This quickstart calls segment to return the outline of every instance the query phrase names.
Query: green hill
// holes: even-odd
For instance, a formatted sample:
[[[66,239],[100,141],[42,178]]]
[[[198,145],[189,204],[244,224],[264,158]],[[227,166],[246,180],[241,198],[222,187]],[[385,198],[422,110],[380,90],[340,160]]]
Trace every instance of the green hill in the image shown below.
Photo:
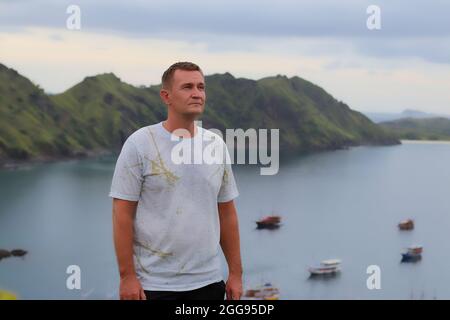
[[[87,77],[80,83],[61,94],[50,96],[51,101],[62,110],[71,115],[68,119],[68,132],[80,145],[84,150],[101,149],[116,150],[120,148],[127,137],[140,127],[159,121],[164,118],[166,113],[165,106],[160,102],[159,93],[148,88],[141,89],[122,82],[113,74],[103,74],[93,77]]]
[[[411,118],[407,118],[394,121],[384,122],[380,123],[380,125],[391,132],[396,135],[401,139],[414,140],[450,140],[450,119],[442,117],[438,117],[434,118],[425,118],[421,119]]]
[[[64,149],[70,146],[71,141],[65,141],[63,135],[63,131],[59,124],[60,118],[64,116],[64,111],[57,107],[45,93],[38,87],[12,69],[9,69],[0,64],[0,160],[8,158],[22,160],[42,156],[54,156],[64,154]]]
[[[60,94],[47,96],[41,89],[15,71],[0,64],[0,163],[19,160],[48,159],[77,156],[106,151],[118,152],[126,138],[136,129],[165,119],[166,108],[159,99],[159,86],[135,87],[123,82],[112,73],[86,78],[80,83]],[[335,99],[319,87],[298,77],[288,78],[284,76],[269,77],[256,81],[242,78],[236,79],[229,73],[206,76],[207,104],[201,119],[205,128],[217,128],[223,130],[227,128],[279,128],[281,152],[307,152],[341,148],[352,145],[369,144],[386,145],[399,143],[394,134],[389,133],[358,112],[352,110],[345,104]]]
[[[309,82],[298,77],[288,78],[284,76],[269,77],[257,81],[245,79],[237,79],[228,73],[209,76],[206,78],[208,98],[208,107],[205,111],[206,125],[221,129],[236,126],[244,129],[251,128],[280,128],[280,143],[282,151],[305,152],[318,150],[340,148],[351,145],[370,144],[393,144],[398,143],[396,138],[392,135],[387,133],[360,113],[352,110],[345,104],[336,100],[321,88]]]

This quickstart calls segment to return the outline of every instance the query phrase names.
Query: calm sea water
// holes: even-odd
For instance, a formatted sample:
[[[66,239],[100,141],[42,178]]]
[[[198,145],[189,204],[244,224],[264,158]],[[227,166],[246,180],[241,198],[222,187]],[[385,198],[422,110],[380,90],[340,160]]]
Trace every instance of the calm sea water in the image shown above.
[[[236,201],[240,220],[242,256],[245,271],[244,286],[248,288],[268,281],[279,287],[282,299],[450,299],[450,179],[450,144],[428,143],[405,143],[399,146],[385,147],[360,147],[287,159],[282,163],[279,173],[274,176],[260,176],[258,166],[245,166],[233,167],[241,196]],[[118,275],[112,241],[111,201],[107,196],[116,159],[98,159],[40,165],[13,171],[0,171],[0,248],[7,249],[22,248],[30,252],[23,258],[9,258],[0,261],[0,288],[13,291],[22,299],[60,298],[65,299],[116,299],[118,290]],[[343,261],[341,275],[328,279],[310,279],[307,267],[328,258],[339,258]],[[255,220],[273,212],[282,215],[284,225],[278,230],[255,230]],[[400,262],[402,249],[416,243],[424,245],[423,259],[419,262],[407,264]],[[81,290],[66,289],[67,269],[68,265],[78,265],[81,269]],[[369,265],[378,265],[381,270],[381,290],[369,290],[365,282],[369,276],[366,272]],[[411,232],[399,232],[396,225],[401,219],[415,218],[416,228]]]

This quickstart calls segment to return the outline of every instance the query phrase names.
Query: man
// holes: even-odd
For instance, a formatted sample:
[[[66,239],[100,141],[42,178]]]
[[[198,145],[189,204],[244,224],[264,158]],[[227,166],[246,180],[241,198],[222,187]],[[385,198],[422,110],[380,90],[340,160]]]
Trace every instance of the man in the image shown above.
[[[110,195],[113,199],[113,224],[114,240],[120,275],[120,299],[225,299],[240,299],[242,292],[242,272],[237,215],[233,199],[239,196],[229,160],[207,165],[205,161],[198,163],[175,163],[173,150],[181,143],[186,145],[202,143],[200,153],[205,149],[204,139],[223,147],[225,158],[229,157],[225,144],[219,136],[198,126],[193,122],[203,113],[206,99],[204,77],[201,69],[193,63],[181,62],[172,65],[163,74],[160,96],[168,108],[168,116],[165,121],[139,129],[130,136],[125,143],[116,164]],[[220,259],[220,246],[228,263],[228,277],[226,285],[222,278]],[[194,158],[199,153],[198,148],[193,148]]]

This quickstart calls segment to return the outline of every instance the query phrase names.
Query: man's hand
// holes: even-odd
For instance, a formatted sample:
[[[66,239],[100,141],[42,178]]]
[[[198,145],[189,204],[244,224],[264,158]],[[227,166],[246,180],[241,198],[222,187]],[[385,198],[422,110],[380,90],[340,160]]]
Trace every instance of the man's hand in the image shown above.
[[[124,276],[120,281],[120,299],[123,300],[146,300],[146,296],[139,281],[136,276]]]
[[[227,300],[240,300],[241,297],[243,292],[242,285],[242,277],[237,275],[234,275],[230,274],[227,281],[226,286],[226,292]]]

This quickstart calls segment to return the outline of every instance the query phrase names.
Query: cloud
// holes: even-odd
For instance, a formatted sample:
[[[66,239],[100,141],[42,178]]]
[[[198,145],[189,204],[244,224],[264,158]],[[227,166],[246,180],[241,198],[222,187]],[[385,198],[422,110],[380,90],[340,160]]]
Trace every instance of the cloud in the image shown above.
[[[318,2],[290,0],[278,1],[261,0],[241,1],[218,0],[214,1],[193,1],[187,2],[179,0],[129,1],[107,0],[96,1],[84,0],[79,1],[67,0],[43,0],[39,1],[0,1],[0,27],[6,28],[48,27],[64,29],[68,15],[65,11],[70,4],[80,5],[83,31],[118,35],[128,38],[155,38],[206,44],[211,51],[232,51],[234,43],[240,45],[242,50],[256,50],[251,46],[259,40],[290,39],[310,37],[340,39],[349,46],[357,49],[361,54],[381,57],[397,57],[414,56],[436,63],[450,63],[450,47],[444,43],[450,38],[450,20],[447,16],[450,11],[450,2],[439,0],[422,1],[418,0],[402,1],[381,0],[377,2],[381,9],[382,30],[368,30],[366,26],[367,15],[366,8],[373,2],[365,0],[326,0]]]
[[[206,74],[230,72],[235,76],[256,79],[281,74],[291,77],[296,75],[318,84],[338,99],[344,101],[356,110],[400,111],[406,108],[413,108],[431,112],[444,112],[450,104],[450,97],[447,86],[450,81],[450,66],[433,64],[413,57],[401,59],[386,58],[382,60],[375,57],[361,56],[340,39],[327,38],[275,39],[268,45],[269,38],[262,38],[254,43],[255,51],[246,51],[237,46],[227,51],[210,51],[206,42],[193,44],[188,41],[173,40],[125,38],[121,36],[53,29],[28,29],[19,37],[15,34],[0,32],[0,42],[3,46],[0,56],[0,62],[16,69],[49,92],[55,93],[63,91],[82,80],[86,76],[107,72],[115,72],[123,81],[136,85],[159,84],[162,71],[175,61],[188,60],[199,63]]]
[[[82,80],[85,76],[105,72],[115,72],[125,80],[135,85],[159,83],[162,70],[176,60],[192,60],[201,64],[208,74],[228,71],[237,76],[256,79],[276,74],[298,75],[321,85],[338,98],[357,108],[383,111],[384,107],[394,105],[418,108],[432,106],[448,109],[450,98],[444,84],[450,83],[450,19],[446,18],[450,10],[450,1],[403,1],[381,0],[376,3],[381,7],[382,30],[371,31],[366,28],[366,8],[374,2],[363,0],[323,0],[319,2],[295,0],[274,1],[268,0],[226,1],[137,0],[133,1],[106,0],[94,1],[54,0],[10,1],[0,0],[0,62],[16,68],[51,92],[59,92]],[[82,29],[77,31],[66,30],[67,6],[77,3],[81,8]]]
[[[369,36],[370,32],[366,27],[367,14],[366,9],[374,1],[362,0],[323,0],[319,2],[291,0],[278,1],[260,0],[235,1],[225,0],[206,1],[156,0],[151,1],[87,0],[75,1],[69,0],[43,0],[39,1],[13,1],[0,2],[0,25],[18,25],[32,27],[65,27],[66,9],[71,4],[80,5],[84,24],[87,28],[100,29],[149,36],[181,33],[188,37],[190,33],[207,32],[218,35],[285,36]],[[377,34],[382,37],[425,36],[450,36],[450,23],[447,16],[450,11],[450,2],[441,0],[422,1],[418,0],[401,1],[381,0],[376,3],[381,8],[382,30]]]

